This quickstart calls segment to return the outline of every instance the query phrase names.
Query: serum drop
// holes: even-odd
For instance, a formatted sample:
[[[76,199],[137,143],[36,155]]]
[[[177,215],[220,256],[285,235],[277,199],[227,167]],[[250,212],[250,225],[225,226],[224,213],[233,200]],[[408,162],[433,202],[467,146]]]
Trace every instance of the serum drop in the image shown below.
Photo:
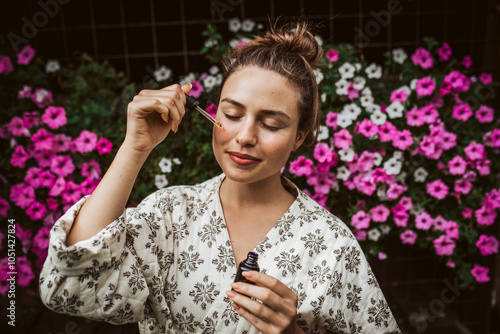
[[[258,254],[254,252],[249,252],[246,259],[240,263],[238,268],[234,282],[242,282],[251,284],[255,284],[252,282],[247,280],[242,274],[245,271],[260,271],[258,264]]]

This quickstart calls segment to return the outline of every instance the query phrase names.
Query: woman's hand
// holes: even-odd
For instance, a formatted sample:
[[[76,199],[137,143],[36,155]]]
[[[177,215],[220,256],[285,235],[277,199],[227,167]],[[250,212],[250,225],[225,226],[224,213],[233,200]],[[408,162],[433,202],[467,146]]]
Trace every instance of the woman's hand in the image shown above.
[[[244,317],[248,321],[262,333],[304,333],[298,326],[295,320],[297,313],[298,298],[296,294],[284,284],[275,278],[259,272],[253,271],[244,271],[243,276],[257,285],[255,285],[238,282],[231,284],[232,288],[236,291],[227,291],[227,295],[233,302],[233,306],[240,316]],[[254,300],[248,297],[252,297],[258,300]]]
[[[172,129],[175,133],[185,113],[185,107],[186,101],[184,93],[189,94],[191,88],[190,84],[186,84],[181,88],[177,83],[159,90],[143,90],[128,104],[127,117],[127,129],[124,144],[137,151],[142,152],[149,152],[156,146],[163,141]]]

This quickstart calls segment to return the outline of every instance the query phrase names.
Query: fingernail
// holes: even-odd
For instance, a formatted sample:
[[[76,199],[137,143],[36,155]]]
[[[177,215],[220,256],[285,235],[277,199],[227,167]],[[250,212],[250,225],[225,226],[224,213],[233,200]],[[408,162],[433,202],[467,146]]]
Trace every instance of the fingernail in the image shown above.
[[[237,310],[241,309],[240,308],[240,306],[234,303],[232,303],[233,308]]]
[[[238,283],[233,283],[232,282],[231,287],[236,290],[240,289],[241,285]]]
[[[244,271],[243,270],[242,275],[247,278],[252,278],[253,276],[253,272],[251,271]]]
[[[234,298],[235,297],[235,293],[232,291],[228,291],[226,292],[227,294],[230,298]]]
[[[188,83],[188,84],[191,90],[192,87],[192,84],[190,83]]]

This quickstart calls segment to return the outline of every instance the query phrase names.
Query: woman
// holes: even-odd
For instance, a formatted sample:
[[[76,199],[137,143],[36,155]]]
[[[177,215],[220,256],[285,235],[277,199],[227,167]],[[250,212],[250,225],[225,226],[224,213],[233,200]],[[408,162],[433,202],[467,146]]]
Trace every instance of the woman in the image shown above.
[[[170,130],[176,132],[184,115],[185,93],[189,94],[190,86],[173,85],[157,91],[149,90],[141,91],[128,106],[126,137],[108,171],[92,195],[79,201],[53,226],[49,254],[41,274],[40,289],[43,303],[55,311],[116,323],[138,322],[141,333],[316,333],[397,333],[398,327],[355,238],[343,223],[304,194],[280,173],[290,154],[306,141],[312,144],[318,124],[318,93],[314,72],[323,52],[305,24],[293,24],[267,33],[235,51],[226,61],[226,72],[216,117],[224,128],[213,127],[213,153],[223,171],[221,175],[196,186],[178,186],[160,190],[147,197],[137,208],[124,209],[139,170],[153,148],[166,138]],[[244,277],[256,284],[233,283],[237,266],[251,250],[258,253],[261,272],[246,272]]]

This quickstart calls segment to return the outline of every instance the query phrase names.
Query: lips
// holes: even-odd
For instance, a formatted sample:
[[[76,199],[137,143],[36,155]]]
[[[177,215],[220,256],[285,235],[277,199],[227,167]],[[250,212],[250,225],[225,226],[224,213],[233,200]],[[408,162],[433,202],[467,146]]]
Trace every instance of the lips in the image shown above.
[[[232,151],[228,152],[230,158],[236,163],[242,165],[249,165],[257,163],[261,160],[250,155]]]

